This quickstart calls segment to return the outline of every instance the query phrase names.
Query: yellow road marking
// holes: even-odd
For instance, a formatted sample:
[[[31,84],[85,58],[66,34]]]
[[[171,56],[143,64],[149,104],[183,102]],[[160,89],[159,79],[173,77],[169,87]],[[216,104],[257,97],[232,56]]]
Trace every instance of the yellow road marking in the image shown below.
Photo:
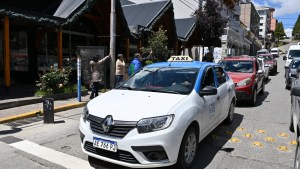
[[[297,145],[297,141],[295,140],[293,140],[288,143],[291,145]]]
[[[240,128],[237,128],[237,130],[242,131],[246,129],[242,127],[238,127]]]
[[[262,148],[263,146],[263,144],[259,142],[255,142],[254,141],[253,146]]]
[[[239,143],[241,141],[237,138],[231,138],[230,141],[235,143]]]
[[[248,138],[252,138],[252,135],[248,133],[244,134],[244,136]]]
[[[288,148],[285,146],[279,146],[278,149],[280,151],[288,151]]]
[[[260,129],[261,130],[257,130],[257,133],[260,134],[265,134],[265,131]]]
[[[263,140],[270,142],[275,142],[277,140],[275,138],[271,137],[267,137]]]
[[[282,132],[277,135],[280,137],[288,137],[288,134],[284,132]]]
[[[228,130],[226,132],[228,135],[232,135],[234,133]]]

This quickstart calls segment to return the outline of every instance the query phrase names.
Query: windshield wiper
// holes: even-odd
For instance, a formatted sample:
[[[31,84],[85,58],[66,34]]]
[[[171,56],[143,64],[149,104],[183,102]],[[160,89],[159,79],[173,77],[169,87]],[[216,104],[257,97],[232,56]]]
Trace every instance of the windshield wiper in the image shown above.
[[[128,86],[120,86],[119,89],[123,89],[132,90],[138,90],[140,89],[130,87]]]
[[[146,91],[155,92],[167,93],[180,94],[180,93],[176,91],[162,90],[158,90],[146,88],[141,88],[142,91]]]

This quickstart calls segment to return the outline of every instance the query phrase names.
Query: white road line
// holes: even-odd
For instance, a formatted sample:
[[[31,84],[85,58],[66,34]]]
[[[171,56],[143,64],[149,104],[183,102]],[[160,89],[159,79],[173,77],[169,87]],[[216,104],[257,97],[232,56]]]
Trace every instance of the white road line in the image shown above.
[[[25,140],[23,141],[22,141],[10,144],[11,146],[28,153],[51,162],[62,166],[66,168],[73,169],[92,169],[88,162],[84,160],[67,154],[60,152],[54,150],[46,147],[41,146],[35,143]]]

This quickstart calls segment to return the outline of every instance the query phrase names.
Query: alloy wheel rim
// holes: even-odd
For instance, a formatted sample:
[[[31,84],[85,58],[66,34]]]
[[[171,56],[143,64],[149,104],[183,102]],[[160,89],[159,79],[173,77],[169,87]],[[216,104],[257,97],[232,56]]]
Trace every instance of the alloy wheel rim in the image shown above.
[[[185,160],[189,165],[192,162],[195,156],[196,148],[196,136],[194,134],[190,134],[186,141],[185,150],[184,157],[185,155]]]
[[[256,90],[254,90],[253,97],[254,105],[256,102],[256,94],[257,96]]]

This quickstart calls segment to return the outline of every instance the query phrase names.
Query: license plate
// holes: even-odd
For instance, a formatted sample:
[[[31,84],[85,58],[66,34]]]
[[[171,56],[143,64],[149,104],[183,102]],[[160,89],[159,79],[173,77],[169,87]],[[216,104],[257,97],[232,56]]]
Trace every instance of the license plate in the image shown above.
[[[94,137],[93,140],[93,146],[99,148],[110,151],[115,152],[117,151],[117,143],[113,141],[107,140],[106,140],[99,138]]]

